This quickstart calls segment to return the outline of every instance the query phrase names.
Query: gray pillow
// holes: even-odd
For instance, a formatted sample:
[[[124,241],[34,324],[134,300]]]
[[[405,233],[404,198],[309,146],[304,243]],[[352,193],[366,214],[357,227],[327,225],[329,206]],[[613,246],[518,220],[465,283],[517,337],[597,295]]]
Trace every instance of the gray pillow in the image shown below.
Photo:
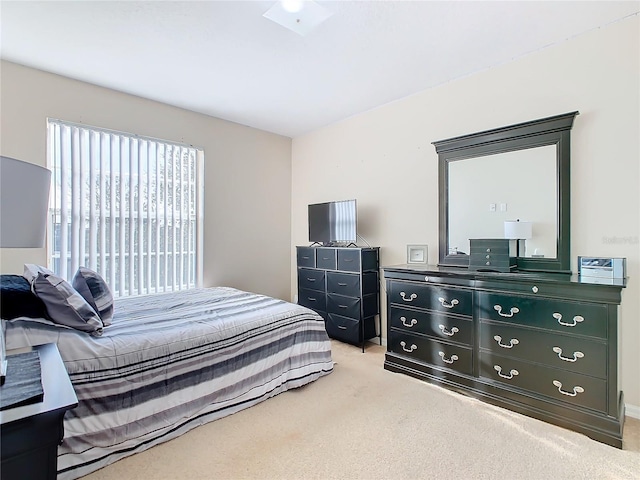
[[[73,278],[72,283],[73,288],[91,305],[101,318],[102,322],[105,327],[110,325],[113,315],[113,309],[114,301],[112,293],[103,278],[96,272],[84,267],[80,267]]]
[[[28,281],[31,286],[38,275],[38,273],[49,274],[54,274],[54,272],[50,270],[45,267],[35,264],[24,264],[24,270],[23,277]]]
[[[53,274],[44,274],[39,272],[32,285],[34,293],[44,302],[49,317],[55,322],[78,330],[87,332],[94,336],[101,336],[103,329],[103,324],[97,313],[71,285],[63,279]]]

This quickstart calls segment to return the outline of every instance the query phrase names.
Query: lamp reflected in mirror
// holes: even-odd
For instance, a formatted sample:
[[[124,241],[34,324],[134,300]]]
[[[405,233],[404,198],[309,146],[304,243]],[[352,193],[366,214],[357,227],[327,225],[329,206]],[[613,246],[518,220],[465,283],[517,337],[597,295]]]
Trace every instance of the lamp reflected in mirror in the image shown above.
[[[516,242],[516,257],[526,256],[526,240],[533,238],[533,226],[532,222],[525,221],[515,220],[516,221],[510,220],[504,222],[504,238]]]

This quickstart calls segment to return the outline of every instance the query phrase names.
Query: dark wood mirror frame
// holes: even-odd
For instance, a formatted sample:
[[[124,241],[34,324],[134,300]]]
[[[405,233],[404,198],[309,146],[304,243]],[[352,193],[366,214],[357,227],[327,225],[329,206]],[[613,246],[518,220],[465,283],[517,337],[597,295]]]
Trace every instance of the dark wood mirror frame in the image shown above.
[[[518,270],[566,273],[570,273],[571,260],[570,255],[570,132],[575,117],[579,111],[569,113],[458,137],[433,142],[439,157],[439,266],[447,266],[468,267],[470,256],[461,254],[448,255],[449,235],[449,189],[448,166],[450,162],[512,151],[551,145],[556,145],[557,159],[556,165],[557,177],[557,258],[538,258],[518,257],[517,264]]]

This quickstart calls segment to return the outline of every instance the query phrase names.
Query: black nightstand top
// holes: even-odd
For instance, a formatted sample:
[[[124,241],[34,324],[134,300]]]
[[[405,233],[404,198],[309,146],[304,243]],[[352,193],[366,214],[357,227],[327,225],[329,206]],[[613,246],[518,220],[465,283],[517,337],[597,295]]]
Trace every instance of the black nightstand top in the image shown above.
[[[56,345],[52,343],[38,346],[32,349],[39,351],[41,366],[41,378],[44,394],[43,401],[9,409],[0,412],[0,424],[4,425],[30,417],[59,410],[65,411],[76,406],[79,403]],[[7,352],[9,361],[12,352]]]

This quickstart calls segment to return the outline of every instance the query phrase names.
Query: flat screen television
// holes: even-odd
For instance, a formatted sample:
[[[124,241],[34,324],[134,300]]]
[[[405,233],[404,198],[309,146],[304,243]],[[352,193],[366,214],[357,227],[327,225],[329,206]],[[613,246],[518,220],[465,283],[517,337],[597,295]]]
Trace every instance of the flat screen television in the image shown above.
[[[325,244],[340,243],[355,243],[357,239],[357,210],[356,199],[350,200],[311,204],[308,207],[309,241]]]

